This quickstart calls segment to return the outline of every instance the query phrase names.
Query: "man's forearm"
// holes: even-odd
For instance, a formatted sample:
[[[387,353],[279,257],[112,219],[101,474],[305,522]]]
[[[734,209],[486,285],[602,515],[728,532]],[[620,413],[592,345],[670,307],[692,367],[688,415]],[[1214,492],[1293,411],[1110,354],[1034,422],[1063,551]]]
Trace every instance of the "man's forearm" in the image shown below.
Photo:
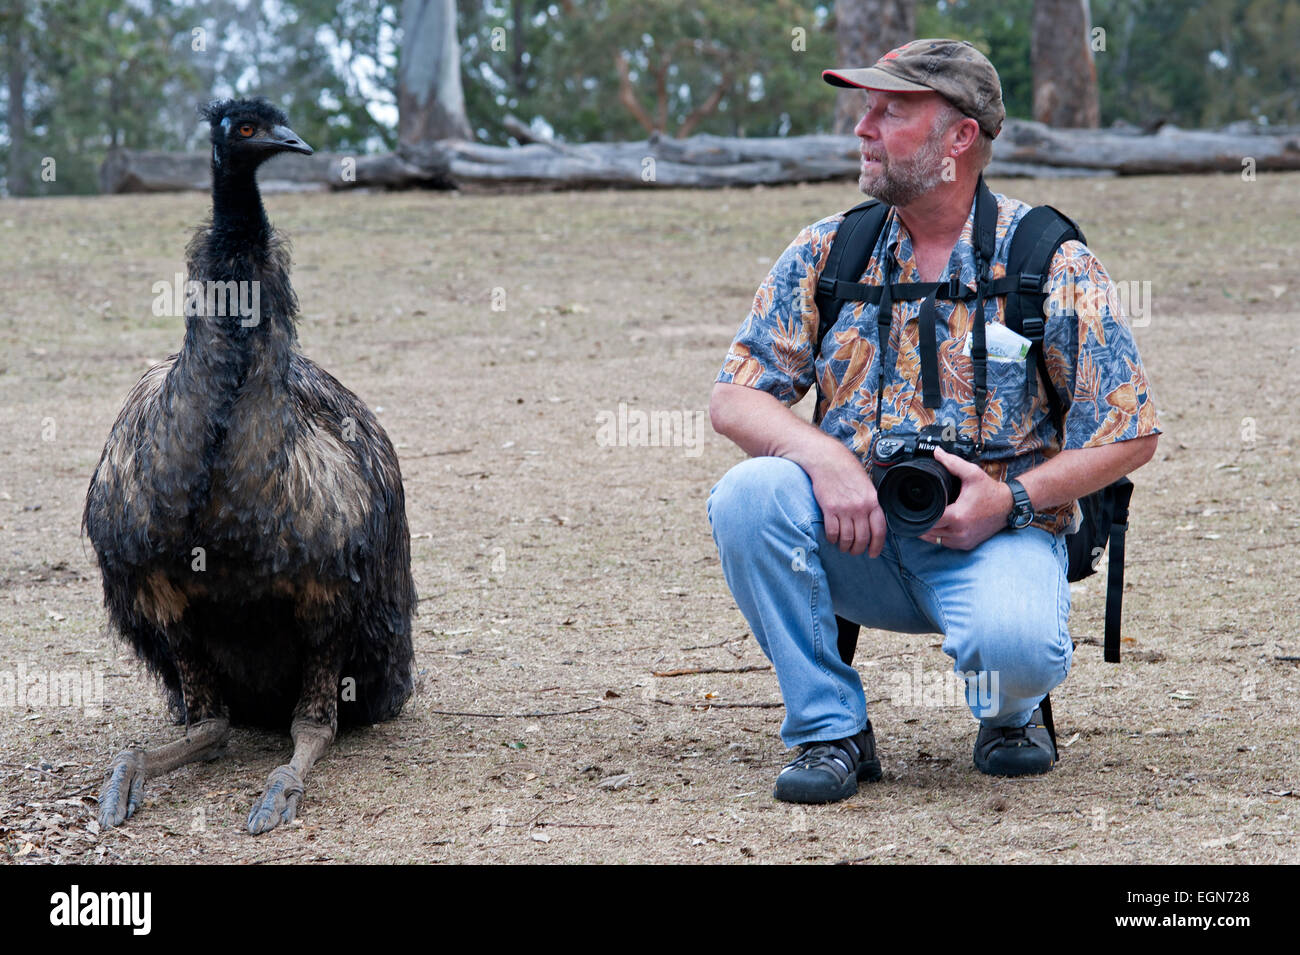
[[[719,383],[714,386],[709,408],[711,423],[716,432],[730,439],[751,456],[775,456],[789,458],[809,472],[811,463],[833,453],[838,442],[797,415],[768,392],[742,385]]]
[[[1040,511],[1068,503],[1102,488],[1146,463],[1154,453],[1158,435],[1150,435],[1091,448],[1065,450],[1019,477],[1035,510]]]

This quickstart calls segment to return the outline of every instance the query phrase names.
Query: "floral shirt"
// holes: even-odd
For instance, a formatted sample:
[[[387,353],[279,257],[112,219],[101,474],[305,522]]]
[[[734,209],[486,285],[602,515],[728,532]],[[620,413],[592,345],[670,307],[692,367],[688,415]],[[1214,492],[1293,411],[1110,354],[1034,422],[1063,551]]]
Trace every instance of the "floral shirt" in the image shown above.
[[[940,409],[923,407],[918,340],[920,301],[894,301],[880,429],[914,433],[935,422],[955,424],[963,436],[973,439],[980,426],[984,445],[979,464],[997,481],[1019,476],[1064,449],[1087,448],[1160,433],[1154,399],[1114,283],[1083,242],[1064,242],[1052,260],[1047,287],[1044,351],[1052,383],[1067,410],[1062,443],[1040,380],[1036,376],[1032,401],[1026,389],[1026,361],[987,361],[988,398],[982,422],[975,421],[972,360],[965,353],[975,302],[938,300],[936,330],[941,400]],[[876,304],[847,301],[815,360],[811,352],[817,329],[816,286],[843,213],[805,227],[780,257],[757,292],[750,313],[734,339],[717,380],[765,390],[789,406],[804,396],[816,379],[822,387],[820,428],[852,449],[866,465],[870,460],[881,371]],[[908,230],[891,208],[861,282],[881,284],[883,254],[890,256],[892,283],[921,282]],[[998,213],[992,278],[1004,277],[1014,227],[1031,206],[996,194]],[[973,243],[974,202],[941,282],[954,273],[966,287],[975,287],[976,255]],[[1036,512],[1034,524],[1056,534],[1077,528],[1077,503]],[[1005,297],[985,299],[986,323],[1004,324]]]

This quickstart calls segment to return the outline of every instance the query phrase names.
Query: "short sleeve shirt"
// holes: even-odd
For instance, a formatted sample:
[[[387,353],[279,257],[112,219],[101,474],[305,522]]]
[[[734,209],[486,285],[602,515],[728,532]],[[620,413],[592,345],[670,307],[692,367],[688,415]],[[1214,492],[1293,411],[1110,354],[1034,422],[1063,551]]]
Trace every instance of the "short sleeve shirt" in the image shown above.
[[[1155,402],[1117,289],[1097,258],[1079,241],[1064,242],[1052,260],[1047,283],[1044,354],[1052,384],[1067,410],[1062,441],[1037,376],[1031,392],[1026,386],[1026,372],[1037,375],[1034,360],[988,360],[988,398],[981,422],[975,416],[972,361],[966,351],[975,302],[938,300],[936,329],[941,405],[938,409],[924,407],[920,376],[919,323],[920,301],[894,301],[888,359],[882,364],[875,303],[846,302],[817,356],[812,355],[817,330],[816,285],[843,215],[839,213],[806,227],[781,255],[758,290],[751,309],[731,345],[717,380],[762,389],[789,406],[804,396],[815,380],[821,384],[820,428],[852,449],[867,467],[874,439],[877,397],[883,381],[881,432],[915,433],[927,425],[953,423],[963,436],[974,440],[978,426],[984,443],[980,464],[996,481],[1017,477],[1065,449],[1087,448],[1160,433]],[[890,210],[861,282],[880,285],[887,262],[893,283],[921,282],[909,233],[894,209]],[[992,278],[1004,277],[1014,228],[1031,206],[995,193],[998,211]],[[974,201],[941,282],[954,274],[965,287],[975,287]],[[1076,502],[1037,512],[1033,524],[1055,534],[1076,529],[1079,514]],[[1004,324],[1005,297],[985,299],[985,323]]]

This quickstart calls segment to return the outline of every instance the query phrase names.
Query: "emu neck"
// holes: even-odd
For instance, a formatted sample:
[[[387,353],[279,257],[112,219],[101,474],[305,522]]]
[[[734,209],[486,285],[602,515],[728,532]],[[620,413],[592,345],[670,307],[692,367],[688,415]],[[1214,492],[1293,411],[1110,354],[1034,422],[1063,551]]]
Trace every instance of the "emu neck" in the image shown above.
[[[224,241],[244,248],[265,250],[270,236],[270,227],[256,182],[255,167],[247,166],[232,169],[228,166],[213,165],[213,229],[220,232]]]
[[[251,368],[284,373],[296,338],[293,321],[297,303],[289,283],[287,250],[274,234],[263,205],[256,180],[256,165],[218,164],[213,157],[213,209],[210,227],[200,230],[188,249],[189,280],[201,283],[205,307],[186,317],[187,332],[182,355],[210,368],[233,372],[238,386]],[[211,289],[215,283],[233,283],[241,305],[256,305],[256,315],[221,314],[212,308],[209,294],[228,304],[231,287]]]
[[[213,165],[213,211],[211,224],[199,230],[187,249],[189,280],[198,283],[205,300],[186,319],[186,334],[181,353],[170,377],[177,399],[192,413],[191,421],[218,443],[224,441],[225,425],[240,395],[247,393],[269,394],[283,389],[297,337],[293,321],[298,305],[288,278],[288,249],[273,232],[260,197],[253,167],[228,167]],[[218,282],[227,288],[213,295],[227,305],[232,283],[241,304],[256,302],[256,314],[245,316],[225,307],[222,315],[212,308],[208,293]]]

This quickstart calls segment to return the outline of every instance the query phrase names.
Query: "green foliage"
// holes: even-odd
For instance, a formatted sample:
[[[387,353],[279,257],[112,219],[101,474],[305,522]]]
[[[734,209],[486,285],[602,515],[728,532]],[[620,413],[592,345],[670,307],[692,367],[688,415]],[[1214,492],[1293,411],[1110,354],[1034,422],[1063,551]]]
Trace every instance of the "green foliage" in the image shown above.
[[[393,148],[396,123],[395,72],[401,5],[391,0],[0,0],[0,59],[25,63],[27,135],[21,160],[35,195],[96,191],[98,166],[112,146],[140,149],[197,149],[206,133],[195,115],[195,104],[217,96],[262,94],[285,108],[305,141],[322,151],[369,152]],[[724,135],[781,135],[828,131],[833,121],[835,93],[820,81],[821,69],[837,64],[831,0],[463,0],[458,6],[465,97],[470,123],[484,142],[510,142],[502,121],[508,113],[568,140],[643,139],[647,130],[620,97],[619,56],[625,57],[632,94],[653,125],[674,136],[687,129]],[[1095,52],[1103,123],[1215,125],[1246,118],[1277,124],[1300,124],[1300,0],[1091,0],[1093,25],[1104,30],[1105,49]],[[999,69],[1009,116],[1031,116],[1031,0],[918,0],[917,34],[968,39],[985,52]],[[0,177],[9,178],[8,86],[0,81]],[[56,181],[42,181],[40,162],[46,156],[56,162]]]
[[[529,2],[487,4],[476,10],[461,9],[461,36],[468,114],[483,140],[505,142],[508,136],[498,123],[507,111],[527,123],[545,120],[559,137],[572,140],[644,139],[647,129],[620,99],[619,55],[626,59],[630,87],[653,126],[675,136],[698,108],[707,110],[693,130],[724,135],[799,134],[830,127],[835,96],[820,80],[820,70],[833,65],[835,44],[826,24],[827,9],[789,0],[742,5],[724,0],[696,0],[688,5],[671,0],[576,0],[566,5]],[[713,108],[707,104],[716,90],[720,97]]]
[[[947,37],[970,42],[989,58],[998,71],[1002,86],[1004,106],[1009,117],[1032,118],[1032,91],[1031,30],[1033,0],[1002,0],[995,4],[973,0],[919,4],[917,11],[917,34],[921,37]]]
[[[1176,4],[1161,0],[1090,0],[1092,26],[1105,31],[1095,39],[1104,42],[1104,49],[1094,49],[1103,126],[1119,119],[1142,127],[1164,121],[1187,127],[1216,126],[1236,120],[1264,117],[1272,124],[1300,123],[1300,68],[1295,51],[1300,48],[1300,0],[1193,0]],[[969,40],[987,54],[1000,72],[1008,116],[1032,117],[1031,35],[1033,0],[1003,0],[995,5],[979,0],[942,0],[917,6],[917,34]]]
[[[1150,0],[1092,0],[1093,24],[1106,29],[1106,51],[1095,54],[1104,124],[1119,118],[1141,126],[1162,120],[1186,127],[1219,125],[1236,120],[1262,118],[1273,125],[1300,123],[1300,72],[1295,51],[1300,48],[1300,0],[1199,0],[1181,5]]]
[[[396,12],[380,0],[281,0],[266,6],[229,0],[9,0],[16,17],[0,17],[6,69],[17,44],[28,67],[25,95],[28,135],[22,157],[34,195],[96,192],[99,168],[110,148],[178,150],[197,147],[206,135],[195,106],[215,97],[261,94],[289,111],[295,130],[316,149],[362,152],[390,148],[395,141],[394,122],[382,116],[385,106],[396,120],[391,77]],[[8,147],[7,86],[1,87],[0,131]],[[0,174],[7,180],[12,157],[8,148],[0,150]],[[54,160],[55,180],[41,179],[41,162]]]
[[[43,0],[26,4],[25,18],[7,21],[5,52],[11,55],[15,44],[20,44],[30,70],[26,87],[27,139],[23,157],[34,195],[95,192],[98,166],[109,147],[147,148],[166,132],[156,104],[183,88],[192,77],[176,57],[175,26],[165,13],[151,13],[107,0]],[[53,171],[53,181],[43,178],[42,170]],[[6,150],[4,173],[13,159]]]

